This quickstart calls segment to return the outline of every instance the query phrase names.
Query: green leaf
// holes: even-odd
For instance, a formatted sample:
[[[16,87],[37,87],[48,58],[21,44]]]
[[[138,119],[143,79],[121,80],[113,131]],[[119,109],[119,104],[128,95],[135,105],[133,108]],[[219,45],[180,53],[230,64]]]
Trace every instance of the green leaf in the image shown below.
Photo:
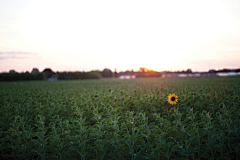
[[[7,147],[12,148],[10,149],[14,149],[15,148],[13,144],[11,144],[7,143]]]
[[[176,151],[179,147],[180,149],[180,145],[178,144],[171,147],[172,152]]]
[[[75,151],[74,146],[70,146],[72,147],[68,148],[69,151]]]
[[[194,148],[191,152],[198,152],[196,153],[200,152],[198,148]]]

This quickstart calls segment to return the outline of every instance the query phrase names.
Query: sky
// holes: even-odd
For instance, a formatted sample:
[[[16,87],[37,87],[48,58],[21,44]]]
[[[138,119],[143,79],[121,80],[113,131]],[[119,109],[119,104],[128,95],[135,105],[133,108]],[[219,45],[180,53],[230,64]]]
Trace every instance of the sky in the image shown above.
[[[194,71],[208,71],[209,69],[240,68],[240,0],[203,0],[199,1],[187,0],[172,0],[168,1],[154,0],[149,1],[145,0],[90,0],[86,1],[80,0],[68,0],[63,1],[59,0],[0,0],[0,72],[8,72],[11,68],[19,72],[31,71],[34,66],[41,71],[48,67],[55,71],[79,71],[102,70],[106,68],[119,71],[132,70],[138,71],[140,67],[144,67],[158,71],[170,70],[174,71],[183,70],[190,68]]]

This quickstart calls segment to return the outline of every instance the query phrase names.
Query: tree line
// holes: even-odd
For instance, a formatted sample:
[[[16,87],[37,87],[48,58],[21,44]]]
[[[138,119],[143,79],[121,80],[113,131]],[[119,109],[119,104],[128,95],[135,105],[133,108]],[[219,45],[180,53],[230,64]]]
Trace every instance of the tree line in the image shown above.
[[[59,72],[55,72],[53,71],[49,68],[44,69],[42,72],[39,72],[38,69],[36,69],[34,68],[31,73],[27,71],[28,72],[23,72],[19,73],[14,70],[10,70],[10,72],[8,73],[0,73],[0,81],[16,81],[35,80],[46,80],[49,78],[55,78],[61,80],[67,80],[86,79],[95,79],[106,78],[117,77],[117,71],[113,72],[109,69],[106,68],[102,71],[98,71],[98,70],[86,72],[82,71],[83,72],[78,71],[74,72],[72,71],[66,72],[68,71]]]
[[[163,72],[164,73],[192,73],[192,69],[188,69],[185,71],[174,71],[176,72],[168,71],[160,72],[145,68],[146,67],[140,67],[139,71],[128,70],[123,72],[118,72],[117,74],[116,70],[116,68],[114,72],[110,69],[106,68],[101,71],[99,70],[95,70],[87,72],[81,71],[83,72],[77,71],[74,72],[72,71],[55,72],[48,68],[45,69],[41,72],[39,72],[37,68],[33,68],[32,72],[25,72],[19,73],[12,70],[11,69],[9,73],[0,73],[0,81],[15,81],[36,80],[45,80],[49,78],[55,78],[61,80],[68,80],[87,79],[91,79],[110,78],[114,78],[124,75],[133,75],[137,77],[161,77]],[[240,68],[233,70],[228,69],[216,70],[211,70],[207,71],[210,73],[227,72],[240,72]]]
[[[32,74],[28,72],[22,73],[15,72],[12,72],[8,73],[1,73],[0,76],[0,81],[18,81],[33,80],[42,80],[46,79],[46,78],[45,74],[40,72],[38,73]]]

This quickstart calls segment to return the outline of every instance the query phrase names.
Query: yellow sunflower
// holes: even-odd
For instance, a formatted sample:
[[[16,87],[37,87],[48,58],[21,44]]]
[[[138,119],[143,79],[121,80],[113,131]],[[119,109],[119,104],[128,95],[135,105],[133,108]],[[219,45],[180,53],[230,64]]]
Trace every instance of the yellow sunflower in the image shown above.
[[[173,105],[173,104],[177,103],[178,99],[177,100],[178,97],[174,94],[170,94],[168,97],[168,102]]]

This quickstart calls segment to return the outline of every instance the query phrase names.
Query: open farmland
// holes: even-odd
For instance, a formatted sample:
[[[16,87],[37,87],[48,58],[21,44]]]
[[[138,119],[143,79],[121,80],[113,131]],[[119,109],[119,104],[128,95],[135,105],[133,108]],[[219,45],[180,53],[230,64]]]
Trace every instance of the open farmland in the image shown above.
[[[212,77],[210,78],[157,78],[126,80],[91,80],[69,81],[56,81],[52,82],[46,81],[24,82],[0,82],[0,154],[3,159],[84,159],[88,160],[97,159],[107,160],[122,159],[134,160],[147,159],[226,159],[240,159],[240,81],[240,77]],[[175,93],[178,97],[178,102],[172,105],[167,102],[167,98],[170,93]]]

